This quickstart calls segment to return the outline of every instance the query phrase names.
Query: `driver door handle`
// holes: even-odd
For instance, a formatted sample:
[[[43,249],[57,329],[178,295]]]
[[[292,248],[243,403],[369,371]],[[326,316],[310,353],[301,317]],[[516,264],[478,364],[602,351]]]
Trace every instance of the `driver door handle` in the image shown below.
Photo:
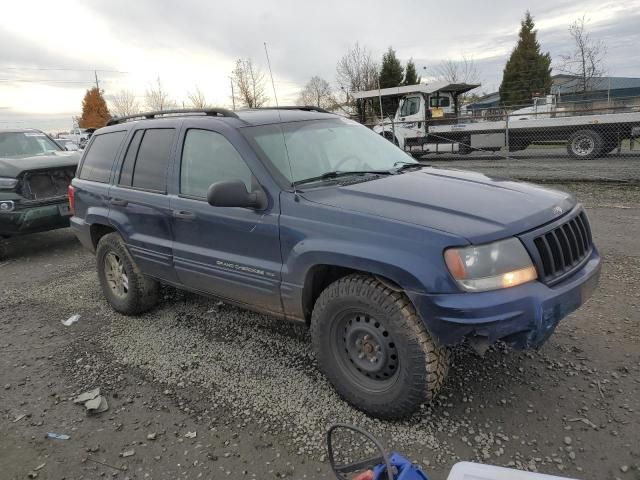
[[[189,211],[179,210],[173,210],[173,214],[174,218],[186,220],[191,220],[195,218],[195,213]]]
[[[111,198],[109,201],[111,205],[116,206],[120,206],[124,207],[128,205],[128,201],[123,199],[115,198]]]

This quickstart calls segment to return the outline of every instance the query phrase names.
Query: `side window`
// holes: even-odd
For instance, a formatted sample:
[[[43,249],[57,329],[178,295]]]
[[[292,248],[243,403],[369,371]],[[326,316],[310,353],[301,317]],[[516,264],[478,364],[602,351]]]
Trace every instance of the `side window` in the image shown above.
[[[121,170],[118,184],[125,186],[131,186],[132,184],[133,171],[136,158],[144,131],[139,129],[135,133],[128,147]]]
[[[412,115],[417,113],[419,109],[420,99],[419,97],[407,97],[404,102],[401,109],[401,116],[407,116]]]
[[[430,100],[430,106],[434,108],[441,107],[448,107],[450,104],[450,99],[447,95],[442,97],[431,97]]]
[[[174,129],[149,129],[145,131],[141,141],[133,170],[132,181],[131,183],[133,187],[161,192],[166,192],[166,173],[175,131]]]
[[[205,198],[209,186],[214,183],[227,180],[240,180],[244,182],[248,191],[252,190],[252,174],[241,156],[229,141],[222,135],[211,131],[191,129],[186,133],[182,155],[180,181],[180,193],[184,195]]]
[[[79,174],[79,178],[108,184],[115,157],[122,142],[126,134],[125,130],[116,132],[101,134],[95,136],[89,149],[86,154]]]

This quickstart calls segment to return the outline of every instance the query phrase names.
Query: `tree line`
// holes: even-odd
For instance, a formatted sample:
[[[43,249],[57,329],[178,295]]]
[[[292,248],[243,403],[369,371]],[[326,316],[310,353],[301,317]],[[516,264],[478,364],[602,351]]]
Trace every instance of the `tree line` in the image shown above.
[[[350,96],[354,92],[417,84],[422,81],[412,57],[403,65],[392,46],[385,51],[379,64],[368,49],[357,42],[337,61],[334,88],[330,82],[315,74],[299,91],[296,103],[336,111],[353,112],[362,107]],[[538,40],[533,16],[527,11],[521,22],[517,42],[505,65],[499,91],[501,102],[504,106],[530,104],[532,96],[551,93],[552,60],[549,52],[543,52]],[[87,90],[82,103],[82,115],[79,120],[80,128],[97,128],[104,125],[112,116],[134,115],[143,111],[163,111],[179,107],[158,78],[146,89],[142,103],[134,92],[125,89],[107,96],[97,86]],[[583,16],[569,26],[571,52],[561,55],[556,70],[576,78],[578,92],[587,92],[592,88],[594,79],[603,75],[606,47],[602,41],[592,37],[587,28],[588,20]],[[266,74],[249,58],[239,58],[230,76],[233,108],[261,108],[269,103]],[[429,68],[422,67],[430,80],[475,84],[480,82],[480,74],[474,59],[463,55],[457,59],[448,58]],[[212,106],[199,87],[186,93],[187,100],[181,106],[202,109]],[[383,114],[393,112],[396,106],[393,100],[385,99],[382,106]],[[461,103],[468,103],[477,99],[478,94],[466,94]]]

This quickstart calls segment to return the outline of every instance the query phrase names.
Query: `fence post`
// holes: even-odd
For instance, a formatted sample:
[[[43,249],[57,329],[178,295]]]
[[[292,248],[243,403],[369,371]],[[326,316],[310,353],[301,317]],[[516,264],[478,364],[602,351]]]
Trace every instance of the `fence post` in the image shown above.
[[[393,143],[395,144],[396,140],[395,130],[394,117],[391,117],[390,115],[392,133],[393,137],[392,142]]]
[[[508,176],[511,176],[510,159],[510,152],[509,129],[509,114],[507,110],[505,120],[505,138],[506,154],[507,168],[508,172]]]

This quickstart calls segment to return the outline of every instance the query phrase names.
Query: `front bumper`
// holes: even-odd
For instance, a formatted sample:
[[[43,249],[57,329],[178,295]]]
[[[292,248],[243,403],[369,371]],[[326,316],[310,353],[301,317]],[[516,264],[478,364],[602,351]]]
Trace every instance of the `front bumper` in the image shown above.
[[[50,230],[60,228],[68,227],[70,216],[68,206],[68,202],[66,198],[59,198],[48,201],[42,201],[36,202],[24,201],[24,202],[13,200],[4,202],[8,205],[11,204],[10,209],[0,209],[0,236],[7,237]]]
[[[440,345],[453,345],[461,343],[466,337],[479,338],[490,344],[498,340],[503,340],[517,348],[536,348],[543,344],[553,332],[560,320],[581,306],[591,295],[598,284],[601,265],[599,255],[595,247],[591,255],[583,267],[559,284],[549,287],[538,281],[531,282],[512,288],[479,293],[439,294],[433,295],[414,292],[408,292],[410,297],[423,320],[428,330]]]

